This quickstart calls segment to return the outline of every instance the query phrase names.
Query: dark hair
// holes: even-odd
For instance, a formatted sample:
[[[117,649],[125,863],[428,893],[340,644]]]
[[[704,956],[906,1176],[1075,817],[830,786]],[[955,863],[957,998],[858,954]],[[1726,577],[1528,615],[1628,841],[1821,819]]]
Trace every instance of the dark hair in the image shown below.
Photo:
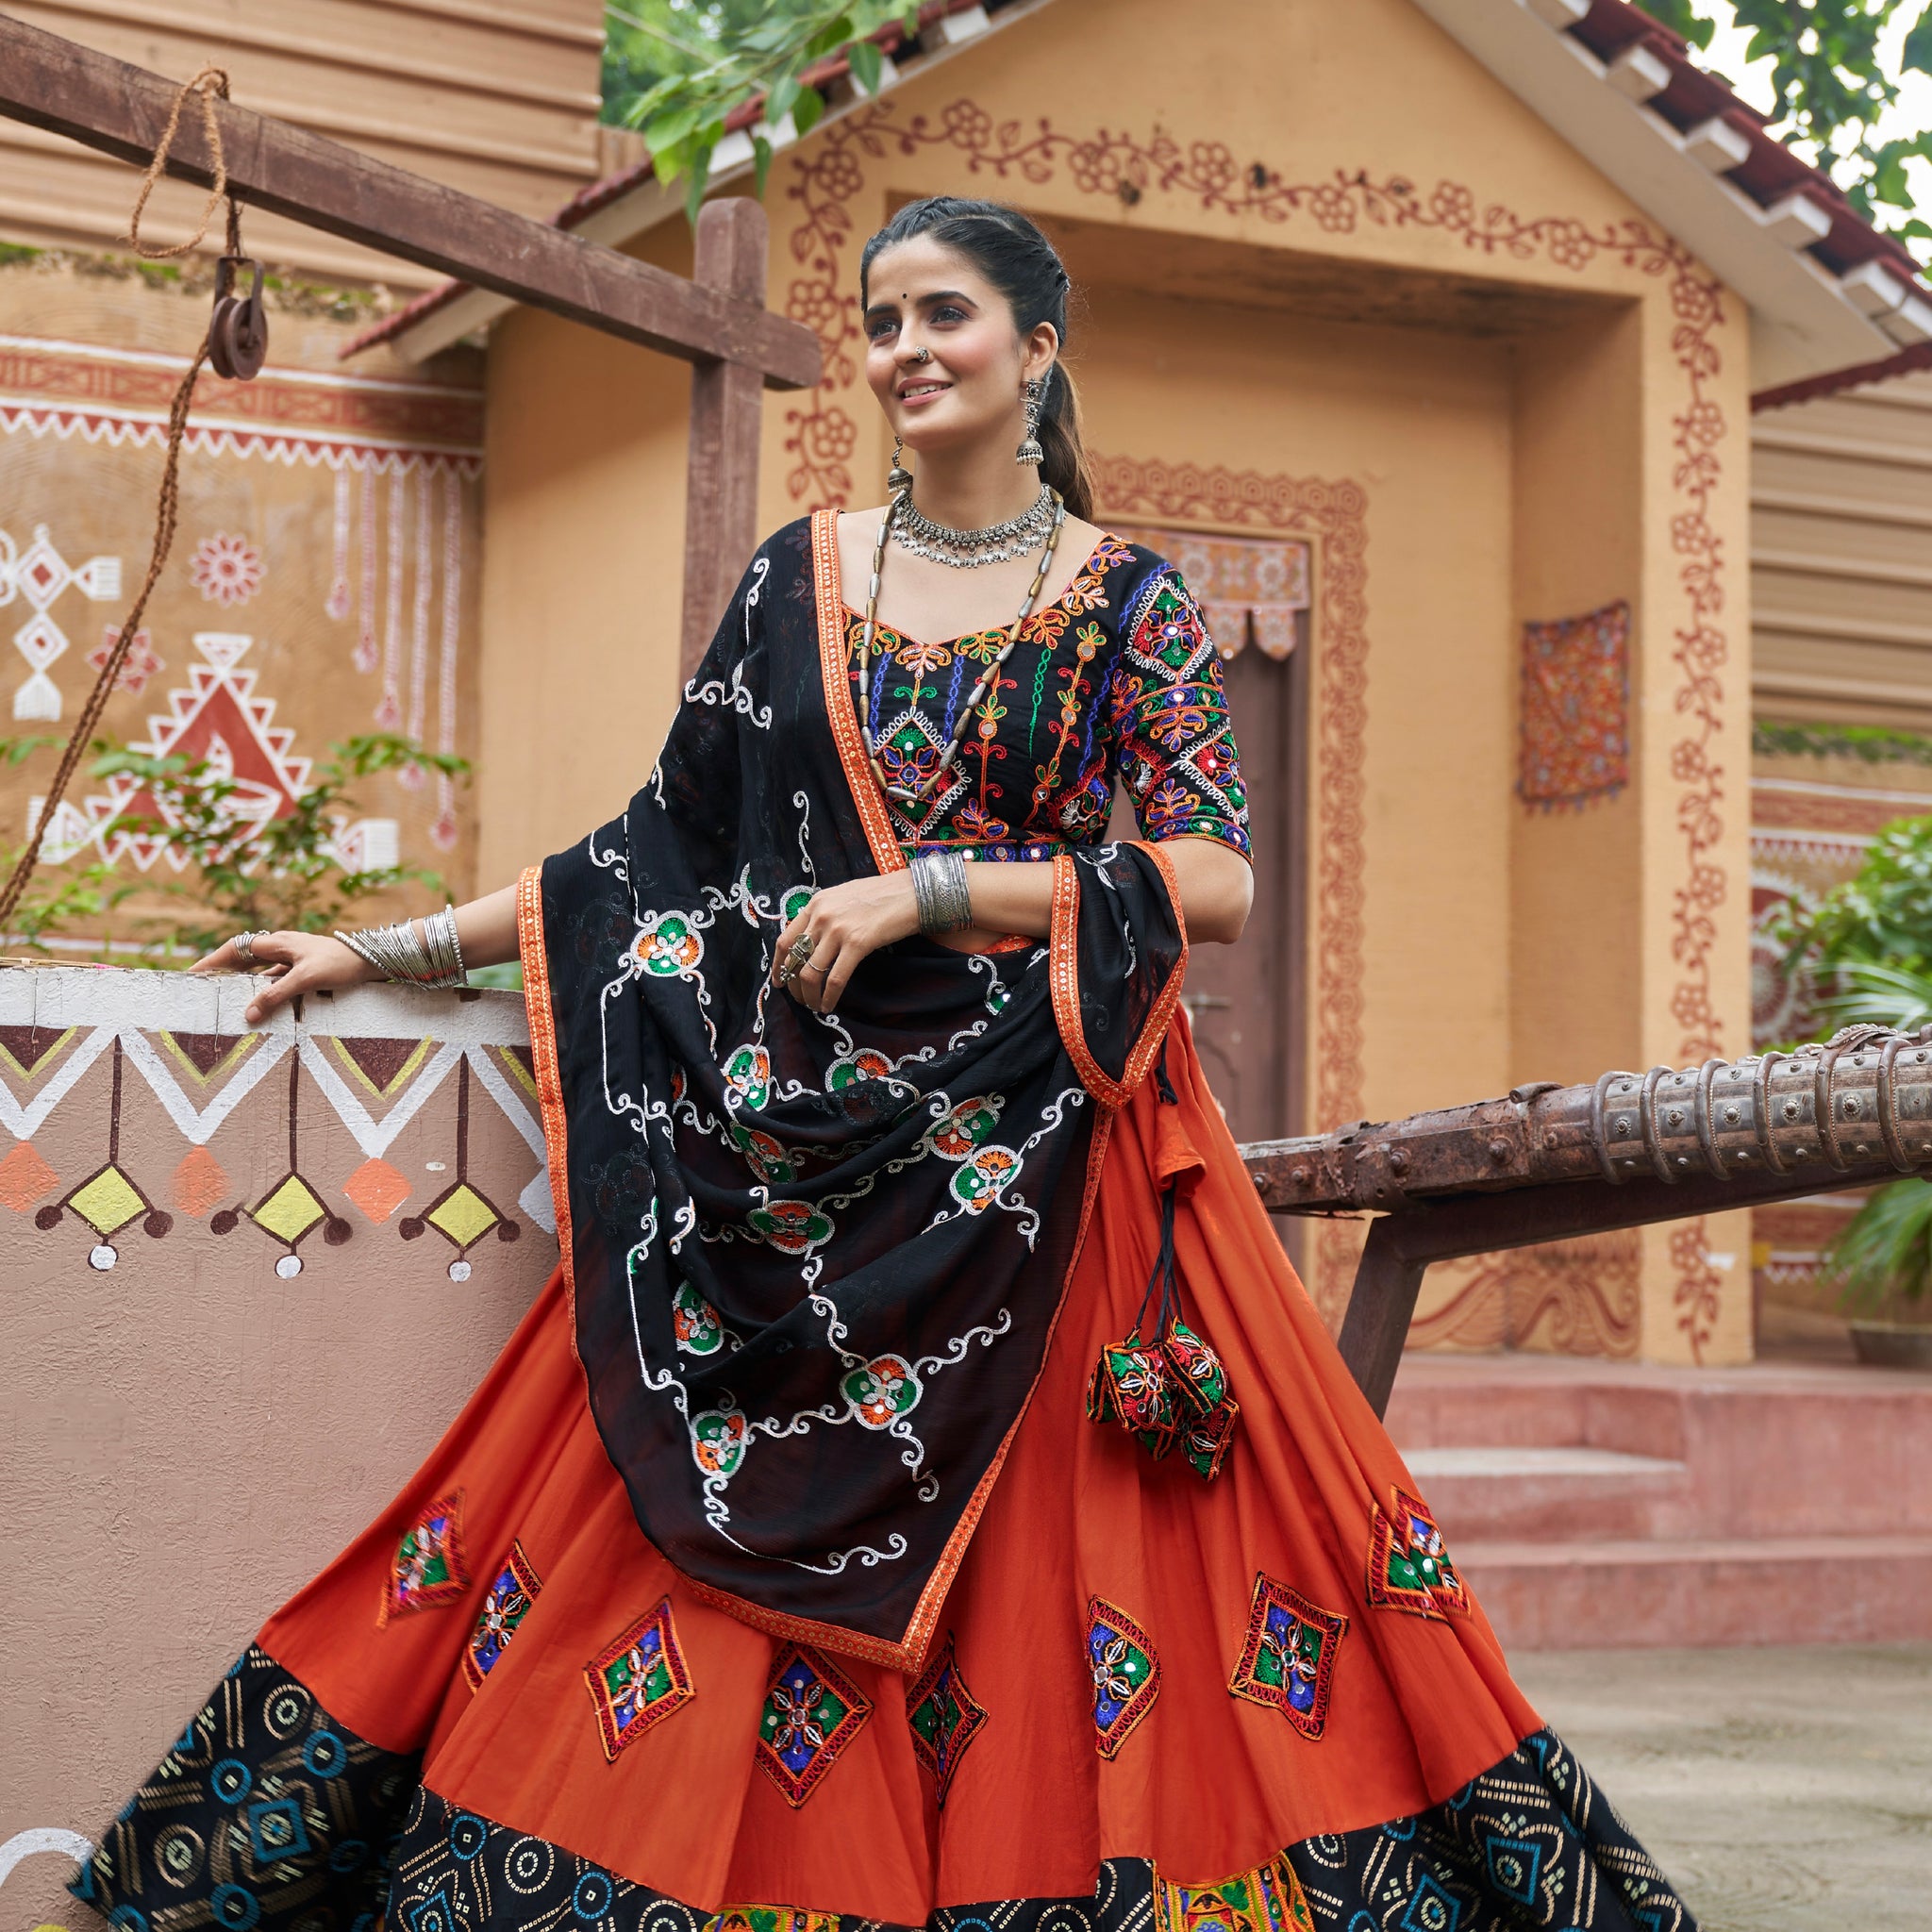
[[[861,306],[868,300],[870,268],[881,250],[924,235],[966,258],[1008,300],[1018,332],[1024,337],[1044,321],[1053,325],[1065,351],[1070,279],[1053,244],[1032,220],[1013,208],[991,201],[941,195],[909,202],[866,242],[860,257]],[[1077,400],[1065,362],[1058,358],[1048,373],[1037,435],[1042,449],[1041,478],[1060,493],[1070,513],[1091,520],[1094,493],[1080,437]]]

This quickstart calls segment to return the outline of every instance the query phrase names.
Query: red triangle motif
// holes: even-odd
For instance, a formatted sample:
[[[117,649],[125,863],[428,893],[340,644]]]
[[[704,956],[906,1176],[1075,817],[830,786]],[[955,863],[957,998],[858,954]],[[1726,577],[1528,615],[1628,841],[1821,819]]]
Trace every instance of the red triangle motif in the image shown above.
[[[189,685],[167,691],[168,716],[150,715],[150,741],[130,747],[156,757],[176,756],[192,764],[205,760],[233,779],[239,789],[231,807],[239,822],[259,824],[290,813],[307,788],[311,760],[292,756],[294,731],[272,724],[276,702],[253,696],[258,674],[238,667],[254,640],[242,634],[198,633],[193,641],[205,662],[188,665]],[[144,871],[166,848],[163,839],[111,830],[117,819],[165,820],[168,815],[152,792],[123,774],[108,779],[108,796],[88,798],[86,808],[111,862],[129,856]],[[186,859],[169,852],[170,864],[185,870]]]
[[[67,1037],[67,1030],[18,1025],[0,1025],[0,1047],[16,1064],[24,1075],[30,1079],[37,1076],[43,1059],[50,1058]]]
[[[227,1036],[175,1031],[166,1036],[205,1081],[243,1036]]]
[[[344,1057],[387,1098],[389,1089],[422,1043],[418,1040],[404,1038],[344,1038],[337,1039],[336,1044]]]

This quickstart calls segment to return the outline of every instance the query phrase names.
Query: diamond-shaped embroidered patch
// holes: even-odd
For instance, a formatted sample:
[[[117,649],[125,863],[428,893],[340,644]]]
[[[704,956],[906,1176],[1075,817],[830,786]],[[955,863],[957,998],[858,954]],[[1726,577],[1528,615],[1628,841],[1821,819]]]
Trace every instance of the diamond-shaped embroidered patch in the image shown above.
[[[1088,1645],[1093,1690],[1093,1711],[1098,1753],[1105,1758],[1112,1759],[1153,1705],[1159,1691],[1160,1668],[1152,1640],[1137,1622],[1117,1607],[1096,1596],[1090,1598]]]
[[[459,1248],[466,1247],[489,1230],[502,1217],[468,1182],[460,1182],[447,1192],[425,1215],[426,1220]]]
[[[1440,1529],[1426,1505],[1396,1486],[1391,1488],[1392,1512],[1388,1514],[1372,1505],[1367,1598],[1373,1606],[1405,1610],[1424,1617],[1446,1621],[1445,1611],[1468,1612],[1469,1597],[1448,1557]]]
[[[508,1557],[488,1591],[462,1658],[463,1672],[473,1690],[480,1688],[486,1675],[492,1670],[542,1587],[540,1579],[519,1541],[513,1541]]]
[[[78,1188],[65,1204],[90,1224],[104,1240],[147,1209],[147,1203],[119,1168],[110,1165]]]
[[[988,1713],[973,1697],[958,1669],[953,1636],[949,1633],[944,1644],[908,1693],[907,1706],[914,1753],[935,1779],[939,1805],[942,1807],[951,1783],[967,1746],[988,1720]]]
[[[1322,1736],[1329,1703],[1337,1652],[1348,1624],[1346,1616],[1323,1610],[1285,1584],[1257,1573],[1243,1646],[1228,1686],[1234,1696],[1278,1709],[1297,1731],[1313,1741]]]
[[[776,1657],[759,1722],[757,1760],[792,1807],[801,1807],[872,1714],[873,1705],[830,1660],[815,1651],[790,1644]]]
[[[328,1211],[302,1177],[291,1173],[249,1212],[258,1224],[292,1246]]]
[[[1306,1895],[1289,1861],[1284,1857],[1211,1886],[1184,1886],[1168,1882],[1156,1868],[1153,1885],[1154,1932],[1314,1932],[1315,1923]],[[1452,1932],[1446,1924],[1441,1932]]]
[[[438,1499],[419,1515],[398,1542],[385,1593],[381,1622],[391,1617],[440,1607],[461,1596],[472,1582],[461,1530],[462,1491],[458,1489]]]
[[[585,1667],[584,1674],[596,1712],[607,1760],[614,1763],[620,1752],[690,1701],[696,1692],[676,1638],[668,1595],[650,1612],[637,1620]]]

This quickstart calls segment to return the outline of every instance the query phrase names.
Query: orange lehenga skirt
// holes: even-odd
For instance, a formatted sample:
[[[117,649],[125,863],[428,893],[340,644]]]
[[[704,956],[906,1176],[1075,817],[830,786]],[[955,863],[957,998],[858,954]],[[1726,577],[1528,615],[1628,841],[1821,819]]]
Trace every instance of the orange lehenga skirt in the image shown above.
[[[1398,1454],[1345,1370],[1262,1211],[1178,1018],[1168,1060],[1178,1101],[1165,1123],[1151,1081],[1115,1117],[1090,1227],[1041,1379],[916,1676],[793,1647],[702,1601],[642,1536],[589,1414],[560,1275],[553,1276],[485,1380],[388,1512],[269,1622],[106,1839],[75,1889],[137,1932],[281,1926],[328,1932],[690,1932],[724,1916],[759,1932],[804,1932],[822,1914],[900,1924],[1060,1925],[1136,1932],[1207,1924],[1247,1932],[1462,1932],[1490,1924],[1684,1928],[1685,1908],[1511,1681],[1491,1629],[1445,1560],[1425,1564],[1430,1524]],[[1224,1357],[1242,1411],[1233,1453],[1212,1485],[1084,1415],[1085,1380],[1101,1346],[1129,1330],[1160,1238],[1158,1178],[1177,1129],[1201,1159],[1175,1227],[1183,1293]],[[390,1616],[395,1574],[443,1499],[461,1491],[465,1546],[436,1607]]]

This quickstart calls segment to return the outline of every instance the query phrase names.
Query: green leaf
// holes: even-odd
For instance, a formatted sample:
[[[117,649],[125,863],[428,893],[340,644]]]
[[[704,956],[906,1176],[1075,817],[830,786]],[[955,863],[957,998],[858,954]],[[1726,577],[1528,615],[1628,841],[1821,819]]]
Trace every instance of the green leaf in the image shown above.
[[[793,124],[797,134],[802,137],[820,120],[824,110],[825,103],[824,95],[815,88],[805,86],[800,88],[792,108]]]
[[[878,46],[869,40],[856,41],[850,48],[848,57],[853,76],[859,88],[868,94],[876,93],[883,72],[883,56]]]
[[[1927,7],[1906,35],[1901,48],[1900,70],[1932,73],[1932,7]]]
[[[762,116],[768,125],[775,128],[788,113],[792,111],[801,92],[801,85],[794,71],[789,70],[775,79],[768,91]]]
[[[694,225],[703,203],[708,183],[712,146],[707,145],[694,151],[691,162],[690,178],[685,194],[685,210],[688,221]]]
[[[644,143],[655,155],[661,150],[677,146],[694,130],[700,118],[701,109],[697,104],[687,102],[658,115],[641,128]]]
[[[773,158],[774,151],[768,139],[760,134],[754,134],[753,141],[755,176],[755,192],[759,198],[763,196]]]

